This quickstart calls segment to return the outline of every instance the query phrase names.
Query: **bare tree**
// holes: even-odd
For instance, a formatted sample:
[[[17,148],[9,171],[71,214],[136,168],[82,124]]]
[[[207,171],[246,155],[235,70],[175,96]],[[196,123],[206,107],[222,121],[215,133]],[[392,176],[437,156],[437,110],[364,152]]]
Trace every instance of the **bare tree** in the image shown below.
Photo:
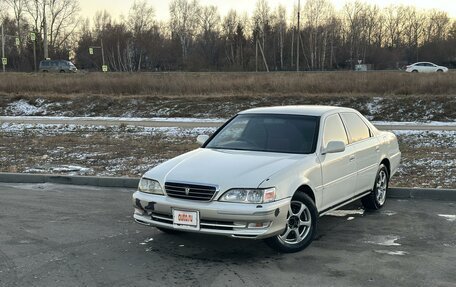
[[[21,51],[22,47],[22,36],[23,38],[22,31],[22,22],[25,22],[23,18],[24,16],[25,7],[26,5],[25,0],[4,0],[4,1],[8,7],[9,6],[13,11],[17,30],[17,35],[19,39],[19,48],[20,46],[19,52]]]
[[[329,0],[307,0],[304,6],[304,11],[303,15],[305,20],[305,23],[310,32],[309,35],[310,64],[312,69],[318,68],[323,69],[326,60],[328,31],[323,27],[328,24],[334,14],[334,8]]]
[[[94,30],[97,35],[107,29],[107,27],[112,25],[112,17],[107,10],[102,10],[104,11],[97,11],[94,17]]]
[[[142,61],[145,48],[144,48],[147,44],[148,38],[146,34],[152,27],[154,23],[154,19],[155,11],[152,6],[149,5],[146,0],[135,0],[130,10],[127,22],[129,28],[133,33],[133,41],[130,55],[133,56],[133,59],[129,59],[130,62],[135,64],[137,72],[141,70]],[[120,48],[120,40],[119,38],[117,45]],[[120,51],[117,52],[120,54]]]
[[[269,26],[271,21],[271,10],[269,5],[267,1],[265,0],[258,0],[256,3],[256,7],[253,16],[253,22],[254,30],[257,30],[259,35],[257,36],[260,38],[263,51],[265,51],[266,33],[267,35],[267,26]]]
[[[396,6],[392,5],[385,8],[385,20],[386,20],[385,24],[388,40],[387,46],[398,48],[401,44],[402,36],[404,32],[405,21],[404,17],[405,13],[405,6]]]
[[[190,45],[192,39],[195,35],[199,26],[200,26],[199,21],[200,6],[197,0],[189,1],[191,0],[172,0],[169,7],[170,13],[170,27],[173,34],[178,37],[181,45],[183,62],[185,62],[188,56],[188,52]]]
[[[129,29],[136,35],[140,34],[146,30],[150,29],[154,23],[155,11],[153,7],[148,4],[148,1],[144,0],[135,0],[132,5],[130,9],[127,21]]]
[[[287,29],[286,14],[286,10],[284,6],[280,5],[276,9],[274,17],[274,29],[276,32],[278,44],[279,53],[280,61],[280,67],[282,71],[284,68],[284,55],[285,37]]]
[[[43,30],[43,4],[42,0],[27,0],[26,5],[26,11],[28,15],[31,19],[33,28],[35,32],[36,33],[41,34]]]
[[[47,6],[48,6],[46,18],[50,20],[45,21],[49,24],[49,44],[51,48],[56,49],[60,49],[64,45],[68,44],[67,41],[74,33],[79,24],[78,14],[79,12],[79,0],[47,0]]]

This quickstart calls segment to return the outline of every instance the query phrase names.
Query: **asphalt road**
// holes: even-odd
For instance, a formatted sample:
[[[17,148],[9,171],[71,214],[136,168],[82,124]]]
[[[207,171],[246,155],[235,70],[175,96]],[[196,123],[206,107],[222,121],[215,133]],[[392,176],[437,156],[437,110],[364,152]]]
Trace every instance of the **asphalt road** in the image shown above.
[[[58,117],[18,117],[0,116],[0,123],[32,124],[62,124],[83,125],[110,126],[127,125],[145,127],[173,127],[186,128],[209,127],[220,127],[225,122],[219,121],[214,121],[210,122],[204,121],[181,121],[175,120],[171,121],[151,119],[129,119],[125,118],[117,119],[109,119],[85,117],[68,118]],[[423,125],[393,124],[386,124],[376,125],[377,128],[381,130],[435,130],[456,131],[456,124],[452,123],[437,125],[421,124]]]
[[[297,254],[279,254],[271,251],[263,242],[193,234],[170,235],[162,233],[155,229],[135,224],[132,219],[131,190],[98,188],[47,184],[0,184],[0,286],[230,286],[456,286],[456,223],[451,216],[444,217],[437,214],[452,215],[456,214],[456,202],[417,200],[389,200],[381,212],[359,214],[352,212],[344,216],[326,216],[321,218],[318,239],[307,249]]]

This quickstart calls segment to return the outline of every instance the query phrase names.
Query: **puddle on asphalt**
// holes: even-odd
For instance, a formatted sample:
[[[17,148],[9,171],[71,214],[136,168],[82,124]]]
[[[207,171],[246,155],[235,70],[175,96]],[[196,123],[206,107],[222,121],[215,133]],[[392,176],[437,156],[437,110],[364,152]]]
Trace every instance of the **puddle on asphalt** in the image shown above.
[[[380,212],[382,213],[381,214],[387,215],[388,216],[392,216],[397,214],[397,212],[385,210]]]
[[[394,242],[400,239],[400,237],[398,236],[391,235],[387,235],[385,236],[372,236],[367,240],[363,242],[373,244],[384,246],[400,246],[401,244]]]
[[[374,252],[382,254],[392,255],[399,256],[403,256],[409,254],[408,252],[404,251],[396,251],[380,250],[374,250]]]

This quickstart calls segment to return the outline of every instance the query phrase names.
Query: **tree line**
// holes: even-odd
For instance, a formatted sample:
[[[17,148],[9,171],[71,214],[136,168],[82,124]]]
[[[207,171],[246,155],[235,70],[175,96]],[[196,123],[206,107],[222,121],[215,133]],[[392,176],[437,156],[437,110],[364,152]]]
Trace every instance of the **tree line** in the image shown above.
[[[127,15],[115,19],[108,11],[98,11],[93,20],[81,18],[78,0],[0,0],[0,19],[6,34],[6,51],[9,61],[8,70],[31,71],[34,67],[32,32],[36,35],[35,44],[39,60],[43,58],[43,33],[46,26],[49,46],[49,57],[53,59],[73,59],[79,69],[100,70],[102,65],[101,47],[103,47],[105,63],[111,71],[266,71],[298,70],[298,56],[300,70],[326,70],[353,69],[357,63],[369,64],[373,69],[395,69],[417,61],[431,61],[452,67],[456,67],[456,21],[443,11],[435,10],[420,10],[414,7],[395,5],[383,8],[360,1],[349,2],[342,9],[336,10],[330,0],[303,0],[299,10],[297,6],[290,12],[284,6],[271,7],[267,0],[257,0],[255,10],[250,14],[233,10],[222,16],[216,6],[201,5],[198,0],[171,0],[169,6],[169,16],[167,21],[157,21],[154,6],[145,0],[134,0]]]

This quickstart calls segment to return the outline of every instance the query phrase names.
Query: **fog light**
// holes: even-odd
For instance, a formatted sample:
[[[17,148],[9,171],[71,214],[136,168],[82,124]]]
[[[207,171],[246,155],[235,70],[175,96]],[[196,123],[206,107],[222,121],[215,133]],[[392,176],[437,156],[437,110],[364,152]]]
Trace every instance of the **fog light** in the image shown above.
[[[135,207],[134,214],[139,215],[143,215],[144,213],[144,211],[140,209],[136,208]]]
[[[271,222],[260,222],[258,223],[250,223],[248,224],[248,228],[257,229],[265,228],[269,227],[270,223]]]

